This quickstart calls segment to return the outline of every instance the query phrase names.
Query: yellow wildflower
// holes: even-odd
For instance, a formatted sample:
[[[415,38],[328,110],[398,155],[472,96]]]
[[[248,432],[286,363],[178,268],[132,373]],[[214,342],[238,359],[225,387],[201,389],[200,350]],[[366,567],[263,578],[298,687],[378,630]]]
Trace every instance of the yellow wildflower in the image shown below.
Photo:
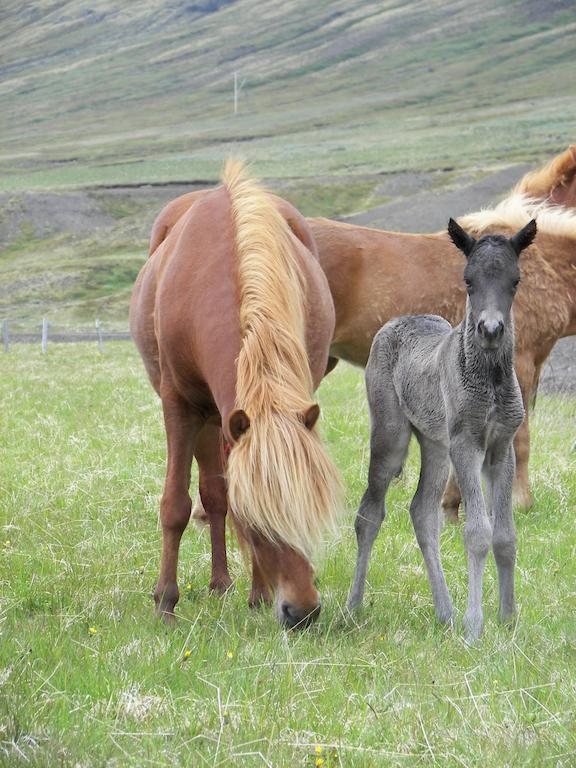
[[[94,635],[97,633],[97,628],[93,626],[90,626],[88,630],[89,634]]]

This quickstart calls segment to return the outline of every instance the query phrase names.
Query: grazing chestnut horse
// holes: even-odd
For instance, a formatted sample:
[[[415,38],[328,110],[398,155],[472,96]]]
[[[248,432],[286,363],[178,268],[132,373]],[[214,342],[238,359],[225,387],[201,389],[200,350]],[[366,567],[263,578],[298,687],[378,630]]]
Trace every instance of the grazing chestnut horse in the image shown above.
[[[308,220],[318,251],[321,265],[328,279],[336,311],[336,327],[330,351],[332,367],[338,357],[361,366],[366,366],[373,337],[382,325],[393,317],[414,314],[439,314],[456,326],[464,315],[466,294],[461,280],[462,268],[460,253],[444,233],[419,235],[390,232],[317,218]],[[535,216],[538,222],[538,234],[534,243],[520,258],[522,281],[515,304],[516,347],[515,366],[526,410],[544,362],[558,339],[576,333],[576,232],[570,206],[576,205],[576,146],[572,145],[540,170],[527,174],[507,199],[493,211],[486,211],[458,221],[477,237],[498,230],[509,236]],[[532,502],[528,474],[529,444],[528,415],[515,437],[516,466],[515,499],[520,506],[530,506]],[[155,222],[150,246],[151,254],[194,200],[206,193],[200,190],[178,198],[164,208]],[[451,481],[442,502],[448,517],[456,517],[460,499],[459,488]],[[292,217],[286,215],[291,227],[295,226]]]
[[[165,620],[172,620],[178,598],[177,565],[180,540],[191,513],[189,490],[191,463],[195,456],[200,468],[200,494],[210,522],[212,550],[212,588],[223,592],[231,583],[226,564],[225,523],[228,501],[240,536],[253,555],[253,604],[275,592],[277,617],[287,626],[305,625],[316,617],[321,609],[309,557],[325,530],[335,525],[341,489],[336,471],[321,443],[315,426],[320,410],[311,399],[324,374],[334,327],[334,311],[328,285],[317,258],[304,244],[312,242],[305,220],[292,209],[304,239],[296,238],[272,197],[244,174],[241,163],[228,161],[221,186],[190,205],[140,272],[133,293],[130,315],[131,329],[152,384],[162,399],[168,448],[166,477],[160,512],[163,540],[159,580],[155,592],[156,609]]]

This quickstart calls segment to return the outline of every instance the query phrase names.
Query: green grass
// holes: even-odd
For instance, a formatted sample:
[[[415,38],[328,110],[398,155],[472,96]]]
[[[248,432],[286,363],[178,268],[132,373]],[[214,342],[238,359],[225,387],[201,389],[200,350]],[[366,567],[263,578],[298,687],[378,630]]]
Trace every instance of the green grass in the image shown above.
[[[389,515],[374,549],[365,611],[353,622],[343,611],[354,564],[353,514],[365,484],[368,455],[367,419],[361,371],[342,365],[322,384],[323,430],[346,483],[348,509],[338,541],[328,543],[317,569],[325,605],[316,628],[298,634],[281,631],[268,610],[253,612],[246,607],[249,583],[234,545],[231,563],[237,586],[223,599],[209,596],[209,540],[192,527],[185,534],[179,571],[182,591],[177,628],[169,631],[153,619],[151,595],[157,574],[160,536],[157,518],[164,468],[164,438],[159,404],[131,345],[109,343],[100,357],[94,345],[52,345],[47,356],[24,344],[0,358],[0,407],[4,448],[0,469],[0,764],[8,766],[315,766],[317,745],[325,766],[572,766],[576,760],[575,696],[576,684],[575,561],[576,455],[573,451],[576,400],[541,396],[532,422],[534,510],[517,515],[519,619],[511,632],[495,623],[496,588],[493,562],[488,564],[485,587],[486,629],[480,644],[469,648],[463,641],[460,622],[454,632],[435,625],[429,588],[407,511],[417,476],[417,456],[413,450],[404,473],[389,491]],[[448,527],[441,537],[447,579],[461,618],[465,601],[466,574],[461,527]]]

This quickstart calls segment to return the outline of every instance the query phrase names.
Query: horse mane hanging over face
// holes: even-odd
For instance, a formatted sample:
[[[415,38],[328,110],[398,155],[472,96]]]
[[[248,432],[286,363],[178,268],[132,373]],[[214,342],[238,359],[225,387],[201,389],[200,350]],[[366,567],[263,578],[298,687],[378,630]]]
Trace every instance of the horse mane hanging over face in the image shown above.
[[[524,226],[532,219],[537,219],[538,232],[567,237],[576,239],[576,213],[562,206],[557,206],[542,200],[529,197],[524,194],[515,191],[492,209],[485,209],[459,218],[458,223],[467,230],[479,235],[489,230],[502,228],[517,230]]]
[[[336,469],[322,446],[315,426],[312,377],[305,342],[307,309],[305,279],[296,253],[308,254],[307,250],[296,240],[270,194],[245,174],[242,162],[228,161],[223,172],[223,183],[230,197],[234,225],[240,298],[239,314],[242,343],[237,362],[236,407],[246,415],[245,428],[233,435],[237,439],[231,451],[228,463],[228,487],[231,510],[240,523],[273,541],[286,543],[309,558],[325,530],[335,528],[340,503],[341,487]],[[229,419],[239,421],[236,410]]]

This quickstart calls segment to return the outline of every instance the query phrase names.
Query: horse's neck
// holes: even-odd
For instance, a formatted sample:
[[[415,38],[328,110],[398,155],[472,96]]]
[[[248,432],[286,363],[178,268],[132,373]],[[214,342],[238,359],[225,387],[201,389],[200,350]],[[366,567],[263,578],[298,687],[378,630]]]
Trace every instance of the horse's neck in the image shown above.
[[[466,314],[460,326],[460,366],[465,378],[469,376],[476,378],[480,377],[487,382],[500,386],[504,381],[512,379],[514,374],[513,358],[514,350],[514,331],[512,322],[505,328],[502,342],[498,350],[488,351],[482,350],[474,340],[475,328],[469,300],[467,300],[466,309]]]

